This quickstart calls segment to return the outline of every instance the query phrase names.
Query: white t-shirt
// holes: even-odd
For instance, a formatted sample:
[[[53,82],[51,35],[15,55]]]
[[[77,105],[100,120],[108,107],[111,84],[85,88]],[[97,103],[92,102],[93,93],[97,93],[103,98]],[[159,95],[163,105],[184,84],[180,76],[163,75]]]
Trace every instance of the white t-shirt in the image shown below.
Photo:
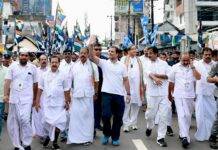
[[[103,83],[101,91],[104,92],[112,94],[116,94],[119,95],[124,96],[126,92],[124,87],[123,80],[124,77],[127,77],[127,71],[125,65],[118,61],[114,63],[109,60],[100,59],[98,64],[101,68],[103,73]]]

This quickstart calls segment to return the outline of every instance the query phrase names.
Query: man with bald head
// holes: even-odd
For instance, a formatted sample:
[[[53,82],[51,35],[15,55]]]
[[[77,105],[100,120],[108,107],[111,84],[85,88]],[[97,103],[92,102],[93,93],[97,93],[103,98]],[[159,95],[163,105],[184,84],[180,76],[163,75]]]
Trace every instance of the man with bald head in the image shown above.
[[[189,130],[191,125],[191,119],[192,113],[194,109],[194,100],[196,96],[195,93],[195,84],[196,80],[200,80],[201,76],[197,70],[196,71],[195,67],[190,59],[190,57],[188,53],[182,53],[180,63],[177,64],[172,67],[172,70],[169,76],[171,90],[170,90],[169,94],[173,93],[173,95],[175,102],[177,110],[178,117],[179,131],[181,141],[184,148],[187,148],[190,142]],[[168,96],[171,97],[173,96]]]

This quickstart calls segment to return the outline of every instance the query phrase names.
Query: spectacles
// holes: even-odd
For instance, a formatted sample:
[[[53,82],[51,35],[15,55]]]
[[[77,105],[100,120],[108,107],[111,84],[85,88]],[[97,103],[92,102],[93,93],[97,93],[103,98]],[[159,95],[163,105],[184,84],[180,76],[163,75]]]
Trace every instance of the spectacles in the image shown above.
[[[97,48],[93,49],[96,51],[101,51],[103,49]]]
[[[23,56],[28,57],[30,55],[24,54],[20,54],[20,56]]]

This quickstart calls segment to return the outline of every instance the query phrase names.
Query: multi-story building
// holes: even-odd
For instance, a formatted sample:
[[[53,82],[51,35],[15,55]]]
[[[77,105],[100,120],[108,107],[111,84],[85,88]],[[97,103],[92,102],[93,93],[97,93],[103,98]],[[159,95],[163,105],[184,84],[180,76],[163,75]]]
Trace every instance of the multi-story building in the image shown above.
[[[149,6],[148,3],[150,3],[149,0],[115,0],[115,44],[119,44],[122,43],[123,38],[128,34],[128,27],[133,34],[134,38],[135,41],[133,42],[137,43],[138,39],[142,37],[142,30],[140,21],[140,17],[143,15],[145,15],[149,16],[150,12]]]
[[[10,27],[7,44],[13,42],[14,35],[15,30],[14,29],[15,23],[15,19],[20,20],[22,20],[24,24],[23,34],[26,35],[32,35],[33,31],[33,27],[35,31],[36,29],[36,33],[41,33],[40,30],[41,23],[45,21],[47,17],[51,16],[52,14],[52,1],[50,0],[21,0],[17,1],[13,0],[4,0],[3,15],[3,19],[7,19],[8,24]]]
[[[198,29],[199,24],[200,20],[202,23],[203,31],[213,27],[218,26],[218,0],[165,0],[164,5],[164,20],[167,20],[172,23],[176,26],[181,30],[185,30],[183,31],[188,35],[196,34]]]

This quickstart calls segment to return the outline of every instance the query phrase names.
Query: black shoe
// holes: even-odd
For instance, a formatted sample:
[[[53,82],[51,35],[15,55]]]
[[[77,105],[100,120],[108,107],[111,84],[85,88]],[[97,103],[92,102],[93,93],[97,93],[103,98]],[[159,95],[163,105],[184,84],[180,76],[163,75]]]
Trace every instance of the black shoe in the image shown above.
[[[211,135],[209,139],[209,142],[210,148],[214,149],[218,149],[218,146],[216,140],[216,136],[212,135]]]
[[[169,136],[173,136],[174,134],[172,129],[171,126],[167,126],[167,133],[165,133]]]
[[[52,149],[56,150],[60,150],[60,147],[57,143],[53,143],[53,145]]]
[[[31,150],[31,146],[27,146],[23,148],[25,149],[23,150]]]
[[[162,147],[167,147],[167,143],[165,142],[164,138],[157,140],[157,144],[158,144]]]
[[[94,130],[94,139],[95,139],[97,134],[96,130]]]
[[[151,134],[152,133],[152,129],[147,129],[146,131],[146,135],[148,138]]]
[[[189,143],[186,137],[185,136],[182,140],[182,146],[183,148],[187,148],[189,144]]]
[[[17,147],[15,147],[14,150],[19,150],[19,148]]]
[[[47,136],[45,140],[43,143],[43,147],[46,148],[48,147],[50,140],[49,136],[48,138]]]

